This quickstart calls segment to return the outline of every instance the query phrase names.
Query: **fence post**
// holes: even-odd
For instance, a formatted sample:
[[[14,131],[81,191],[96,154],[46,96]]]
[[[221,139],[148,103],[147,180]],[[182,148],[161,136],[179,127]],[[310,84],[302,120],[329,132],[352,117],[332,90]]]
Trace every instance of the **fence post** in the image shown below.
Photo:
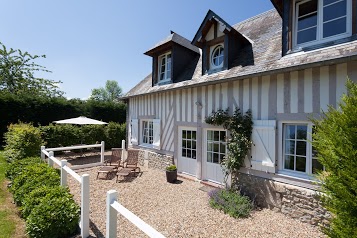
[[[114,190],[110,190],[107,192],[106,209],[106,238],[113,238],[117,237],[117,211],[110,205],[115,201],[117,201],[118,192]]]
[[[48,165],[51,167],[53,167],[53,160],[49,158],[54,156],[54,152],[52,151],[49,152]]]
[[[122,157],[123,161],[126,161],[126,151],[125,144],[125,140],[122,140],[122,146],[121,144],[122,152]]]
[[[61,162],[61,183],[60,183],[63,187],[67,186],[67,172],[64,168],[64,166],[68,165],[67,164],[67,160],[63,160],[59,161]]]
[[[45,146],[41,146],[41,159],[44,161],[45,159],[45,155],[42,151],[45,150]]]
[[[103,140],[101,143],[101,162],[103,165],[104,161],[104,155],[105,147],[105,143]]]
[[[81,178],[81,222],[80,220],[81,236],[83,238],[87,238],[89,235],[89,212],[90,192],[89,179],[89,175],[87,174],[83,174]]]

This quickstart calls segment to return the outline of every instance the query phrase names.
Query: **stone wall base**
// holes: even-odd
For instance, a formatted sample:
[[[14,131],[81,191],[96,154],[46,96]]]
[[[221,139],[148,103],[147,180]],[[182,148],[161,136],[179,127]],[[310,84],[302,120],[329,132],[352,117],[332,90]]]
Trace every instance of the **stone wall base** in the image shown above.
[[[298,219],[303,222],[309,223],[313,225],[321,225],[326,226],[331,215],[322,207],[317,195],[316,191],[282,183],[267,179],[251,175],[239,173],[232,177],[232,188],[251,198],[258,206],[265,208],[269,208],[273,210],[281,212],[293,218]]]
[[[148,168],[152,168],[161,170],[165,170],[168,165],[174,164],[174,161],[173,156],[169,155],[161,154],[147,150],[140,150],[139,155],[139,161],[138,161],[140,166],[146,166],[147,163]]]

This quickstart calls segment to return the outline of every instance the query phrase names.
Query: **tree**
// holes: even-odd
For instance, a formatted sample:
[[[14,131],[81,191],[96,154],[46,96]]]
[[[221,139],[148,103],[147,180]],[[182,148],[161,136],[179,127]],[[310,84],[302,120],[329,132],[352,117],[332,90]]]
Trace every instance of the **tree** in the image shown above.
[[[63,92],[59,90],[58,84],[62,82],[36,77],[35,74],[37,72],[51,72],[44,67],[35,63],[34,61],[39,58],[46,58],[46,55],[32,55],[27,52],[23,52],[20,50],[15,50],[11,48],[8,50],[0,41],[0,92],[6,92],[17,95],[29,94],[41,96],[53,97],[62,96]]]
[[[313,145],[316,149],[318,153],[318,159],[325,169],[325,171],[320,172],[319,177],[321,181],[322,194],[321,199],[326,209],[332,213],[332,220],[329,228],[324,229],[324,232],[331,237],[357,237],[357,85],[348,79],[347,84],[348,94],[343,96],[338,109],[334,109],[331,105],[323,116],[321,120],[315,119],[312,120],[315,125],[315,131],[313,134]]]
[[[100,101],[102,101],[117,102],[122,94],[122,90],[117,81],[107,80],[106,83],[105,88],[101,87],[101,88],[92,89],[92,93],[91,94],[90,99]]]

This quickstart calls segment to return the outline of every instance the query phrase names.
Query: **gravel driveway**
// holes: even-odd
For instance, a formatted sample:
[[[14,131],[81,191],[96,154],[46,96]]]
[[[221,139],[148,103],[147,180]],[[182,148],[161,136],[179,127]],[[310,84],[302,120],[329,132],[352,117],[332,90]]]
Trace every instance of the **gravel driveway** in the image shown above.
[[[235,219],[219,211],[209,207],[207,193],[199,189],[204,186],[200,183],[180,178],[179,184],[171,184],[166,182],[165,172],[152,169],[143,169],[142,175],[127,181],[116,183],[114,178],[110,180],[96,180],[98,167],[77,171],[80,175],[86,173],[90,175],[90,207],[91,233],[92,237],[104,237],[105,233],[106,195],[107,190],[115,189],[119,194],[119,202],[124,206],[167,237],[290,237],[324,237],[318,228],[287,217],[280,213],[265,209],[253,212],[249,218],[243,219]],[[123,217],[118,214],[118,237],[147,237],[141,231]],[[69,175],[68,180],[71,191],[75,195],[75,199],[79,204],[80,198],[80,185]]]

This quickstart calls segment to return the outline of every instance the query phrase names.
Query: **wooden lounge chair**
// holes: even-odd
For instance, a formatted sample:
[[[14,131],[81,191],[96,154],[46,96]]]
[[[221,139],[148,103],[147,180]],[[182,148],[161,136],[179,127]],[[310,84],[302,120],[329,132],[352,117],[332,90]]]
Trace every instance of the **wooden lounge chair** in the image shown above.
[[[106,166],[102,167],[98,170],[97,179],[98,179],[100,173],[102,173],[106,174],[106,177],[104,178],[108,179],[109,175],[112,173],[113,173],[117,172],[119,167],[122,167],[121,163],[122,155],[122,149],[120,148],[112,148],[112,154],[110,160],[104,162]]]
[[[121,176],[125,177],[129,175],[131,172],[140,173],[140,167],[138,167],[139,151],[140,150],[128,149],[127,154],[127,159],[124,164],[123,168],[122,168],[117,171],[117,177],[116,181],[118,181],[118,177]]]

